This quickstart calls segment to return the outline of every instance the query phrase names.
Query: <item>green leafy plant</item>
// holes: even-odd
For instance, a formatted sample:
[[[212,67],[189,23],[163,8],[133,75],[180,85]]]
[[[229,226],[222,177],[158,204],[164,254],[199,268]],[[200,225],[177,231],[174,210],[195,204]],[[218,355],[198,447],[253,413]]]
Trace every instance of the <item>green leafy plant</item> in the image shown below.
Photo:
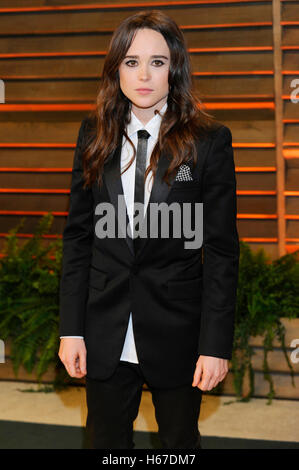
[[[273,382],[268,363],[268,352],[273,350],[273,342],[275,337],[280,343],[292,377],[292,382],[294,387],[294,371],[289,359],[285,344],[285,328],[281,321],[282,316],[290,319],[299,317],[299,273],[298,252],[286,255],[271,262],[262,248],[254,253],[246,243],[240,241],[240,263],[235,326],[234,343],[232,361],[232,371],[234,375],[234,387],[237,395],[245,401],[250,399],[254,392],[254,373],[252,365],[253,348],[250,344],[250,337],[262,336],[264,353],[263,364],[264,377],[269,383],[268,404],[275,395]],[[243,386],[245,374],[249,376],[249,392],[244,397]]]
[[[9,337],[11,344],[11,356],[14,372],[17,377],[20,365],[23,365],[26,371],[31,373],[36,365],[36,374],[38,382],[41,382],[42,375],[46,372],[50,364],[57,366],[57,387],[61,381],[62,373],[57,352],[59,347],[58,322],[59,310],[59,283],[61,267],[62,241],[58,239],[45,245],[43,235],[48,233],[54,219],[53,214],[49,213],[42,217],[32,237],[22,245],[18,239],[17,234],[24,224],[24,217],[20,222],[17,227],[9,231],[4,248],[0,268],[0,336],[5,342]]]

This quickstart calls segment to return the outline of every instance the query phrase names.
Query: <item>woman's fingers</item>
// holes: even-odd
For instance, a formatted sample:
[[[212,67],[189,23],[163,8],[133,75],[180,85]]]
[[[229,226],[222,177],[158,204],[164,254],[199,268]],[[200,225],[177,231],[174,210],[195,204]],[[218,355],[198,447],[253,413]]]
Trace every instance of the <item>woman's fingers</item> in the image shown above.
[[[58,354],[66,369],[68,373],[71,377],[82,378],[86,373],[86,351],[85,344],[83,339],[67,338],[63,338],[61,341],[60,349]]]

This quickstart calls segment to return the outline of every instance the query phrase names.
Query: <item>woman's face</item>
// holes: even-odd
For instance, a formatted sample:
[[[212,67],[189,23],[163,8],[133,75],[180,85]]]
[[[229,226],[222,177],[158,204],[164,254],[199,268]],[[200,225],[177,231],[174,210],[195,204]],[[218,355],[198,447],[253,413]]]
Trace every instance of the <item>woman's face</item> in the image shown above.
[[[122,91],[132,103],[132,111],[136,112],[137,117],[143,115],[150,117],[151,112],[154,116],[154,109],[161,109],[166,102],[169,91],[168,79],[170,62],[170,52],[167,44],[162,34],[149,28],[137,30],[135,36],[129,49],[119,68],[120,86]],[[149,93],[137,89],[150,89]]]

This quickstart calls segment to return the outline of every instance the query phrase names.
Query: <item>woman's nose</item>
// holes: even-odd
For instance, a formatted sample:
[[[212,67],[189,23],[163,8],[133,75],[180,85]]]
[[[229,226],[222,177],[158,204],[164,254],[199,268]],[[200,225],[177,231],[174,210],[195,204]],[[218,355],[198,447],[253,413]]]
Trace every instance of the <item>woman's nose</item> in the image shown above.
[[[148,68],[145,64],[144,66],[140,66],[139,71],[139,79],[146,79],[150,77],[150,73]]]

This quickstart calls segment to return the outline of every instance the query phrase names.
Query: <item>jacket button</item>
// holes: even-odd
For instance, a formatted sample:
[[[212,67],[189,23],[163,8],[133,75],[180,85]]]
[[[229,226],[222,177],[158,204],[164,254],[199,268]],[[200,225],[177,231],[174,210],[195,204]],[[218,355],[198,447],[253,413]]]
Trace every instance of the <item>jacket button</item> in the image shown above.
[[[138,272],[138,268],[139,270],[138,265],[134,264],[133,266],[132,264],[132,270],[133,274],[137,274]]]

